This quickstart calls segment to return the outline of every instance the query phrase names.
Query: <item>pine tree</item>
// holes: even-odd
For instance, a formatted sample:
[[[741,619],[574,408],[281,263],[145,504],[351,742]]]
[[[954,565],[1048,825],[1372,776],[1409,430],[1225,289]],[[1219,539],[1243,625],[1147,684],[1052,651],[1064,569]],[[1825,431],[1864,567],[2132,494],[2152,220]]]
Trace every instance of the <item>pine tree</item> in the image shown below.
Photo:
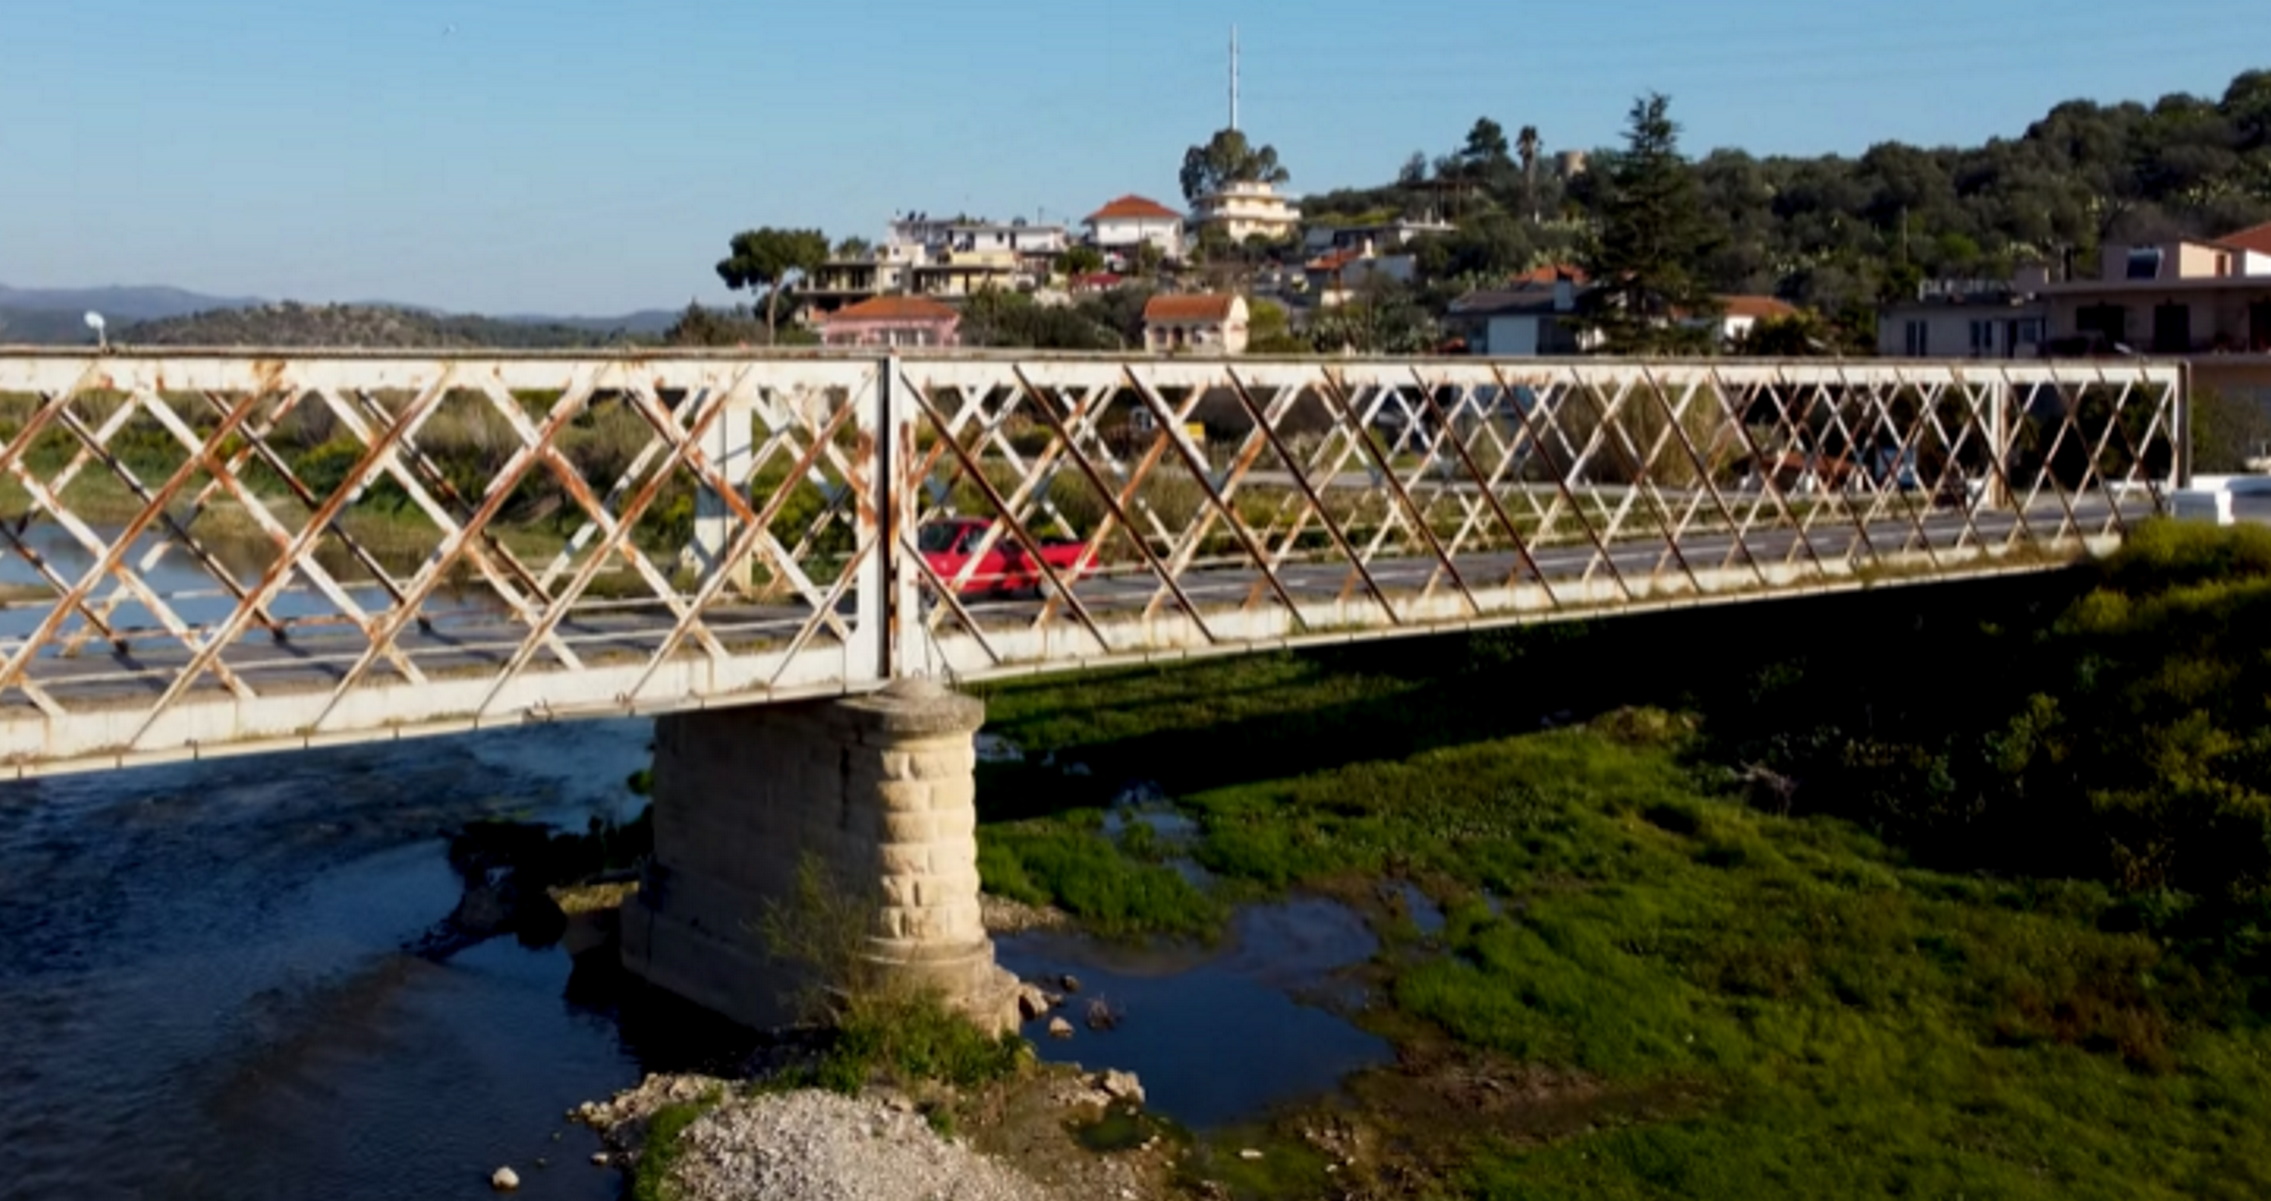
[[[1606,169],[1597,232],[1584,264],[1594,284],[1580,308],[1581,320],[1604,335],[1609,353],[1644,354],[1707,350],[1713,343],[1710,330],[1682,324],[1683,318],[1698,321],[1715,316],[1720,307],[1703,282],[1702,266],[1715,245],[1712,227],[1704,218],[1699,185],[1678,147],[1678,126],[1668,117],[1668,97],[1652,93],[1634,102],[1624,148]]]

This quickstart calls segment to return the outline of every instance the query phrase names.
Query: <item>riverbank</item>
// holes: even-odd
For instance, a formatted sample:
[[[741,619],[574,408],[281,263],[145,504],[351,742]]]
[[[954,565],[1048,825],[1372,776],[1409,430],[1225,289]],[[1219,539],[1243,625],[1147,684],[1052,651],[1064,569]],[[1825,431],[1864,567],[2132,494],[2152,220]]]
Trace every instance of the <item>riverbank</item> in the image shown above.
[[[1007,687],[990,692],[988,731],[1025,754],[981,769],[982,863],[987,888],[1120,936],[1213,937],[1237,905],[1307,892],[1363,905],[1381,938],[1359,1024],[1394,1041],[1399,1059],[1306,1106],[1201,1140],[1191,1170],[1235,1196],[1769,1196],[2239,1197],[2271,1194],[2259,1133],[2271,1112],[2262,890],[2259,748],[2270,728],[2256,681],[2270,636],[2271,548],[2250,534],[2178,531],[2147,539],[2107,568],[2023,583],[1831,601],[1704,615]],[[2099,770],[2126,795],[2051,776],[2052,762],[2132,754],[2168,776]],[[1445,919],[1425,929],[1383,886],[1406,886]],[[1320,1128],[1361,1151],[1339,1170],[1315,1151]],[[1128,820],[1129,795],[1162,799],[1168,820]],[[1274,1151],[1257,1162],[1220,1153],[1232,1144]]]
[[[1304,897],[1358,914],[1370,937],[1362,963],[1305,1001],[1343,1015],[1394,1053],[1298,1100],[1180,1130],[1173,1110],[1035,1118],[1050,1156],[1093,1166],[1141,1147],[1155,1167],[1132,1196],[1236,1198],[1914,1196],[2173,1198],[2271,1196],[2259,1131],[2271,1117],[2270,983],[2262,769],[2271,541],[2246,534],[2163,530],[2105,567],[2041,579],[1822,601],[1703,614],[1021,684],[989,690],[988,752],[980,769],[981,869],[994,906],[1125,943],[1204,949],[1259,907]],[[1139,1003],[1115,1015],[1124,1032],[1077,1045],[1089,1068],[1130,1066],[1166,1013]],[[2110,762],[2066,779],[2052,769],[2111,753],[2153,765],[2142,778]],[[1251,1074],[1249,1062],[1192,1037],[1220,1074]],[[951,1125],[983,1151],[991,1127],[956,1110]]]

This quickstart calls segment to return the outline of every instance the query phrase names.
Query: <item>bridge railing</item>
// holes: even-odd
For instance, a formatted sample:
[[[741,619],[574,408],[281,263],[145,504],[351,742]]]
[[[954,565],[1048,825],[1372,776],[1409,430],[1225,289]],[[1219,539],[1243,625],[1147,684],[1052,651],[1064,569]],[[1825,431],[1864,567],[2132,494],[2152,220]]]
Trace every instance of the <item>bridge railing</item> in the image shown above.
[[[902,673],[977,677],[1835,586],[1887,575],[1989,571],[2104,546],[2165,504],[2183,470],[2183,372],[2144,363],[1827,363],[938,357],[0,353],[0,760],[25,771],[598,713],[640,712],[865,689]]]

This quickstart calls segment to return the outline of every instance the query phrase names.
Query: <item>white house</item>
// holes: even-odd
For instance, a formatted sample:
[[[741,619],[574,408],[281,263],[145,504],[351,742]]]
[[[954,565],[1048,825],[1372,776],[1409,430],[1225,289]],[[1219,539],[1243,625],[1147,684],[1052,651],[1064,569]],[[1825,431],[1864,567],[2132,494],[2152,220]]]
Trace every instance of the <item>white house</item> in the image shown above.
[[[1547,267],[1518,278],[1507,288],[1472,292],[1450,304],[1445,325],[1464,341],[1467,353],[1491,357],[1571,356],[1598,348],[1602,340],[1597,331],[1581,328],[1572,321],[1585,282],[1580,271]]]
[[[1134,254],[1140,245],[1153,245],[1168,259],[1180,259],[1184,242],[1184,222],[1181,214],[1147,198],[1131,194],[1117,198],[1085,218],[1089,243],[1109,257],[1124,259]]]
[[[1429,218],[1415,220],[1400,218],[1385,223],[1337,226],[1326,224],[1311,225],[1304,233],[1304,253],[1315,255],[1352,248],[1367,248],[1368,253],[1383,249],[1392,250],[1402,248],[1425,236],[1446,236],[1456,232],[1455,225]]]
[[[1146,350],[1156,353],[1191,351],[1205,353],[1242,354],[1249,341],[1249,313],[1244,297],[1233,294],[1178,294],[1153,296],[1146,304],[1143,315]]]
[[[2039,282],[2022,285],[2013,281],[1975,280],[1934,280],[1921,285],[1916,298],[1880,309],[1878,353],[1884,357],[2006,359],[2038,357],[2048,336],[2048,308],[2038,294]]]
[[[1718,297],[1722,311],[1714,323],[1717,335],[1722,344],[1732,345],[1748,335],[1760,321],[1795,316],[1800,310],[1776,297],[1756,295],[1727,295]]]
[[[1377,255],[1371,242],[1340,249],[1311,260],[1304,265],[1305,286],[1321,306],[1328,307],[1345,302],[1351,292],[1363,286],[1366,280],[1377,277],[1405,284],[1415,283],[1418,274],[1417,257],[1410,254]]]
[[[1234,241],[1242,242],[1255,236],[1275,241],[1292,236],[1300,225],[1300,209],[1270,184],[1256,181],[1235,181],[1217,191],[1200,197],[1194,202],[1193,223],[1201,230],[1218,227]]]

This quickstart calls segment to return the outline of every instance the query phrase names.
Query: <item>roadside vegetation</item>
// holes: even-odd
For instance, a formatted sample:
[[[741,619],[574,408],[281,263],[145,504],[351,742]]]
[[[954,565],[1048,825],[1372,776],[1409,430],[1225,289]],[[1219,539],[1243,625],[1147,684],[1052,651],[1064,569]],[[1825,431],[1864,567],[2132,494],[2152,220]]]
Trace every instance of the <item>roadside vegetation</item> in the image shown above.
[[[1210,935],[1234,903],[1301,890],[1365,897],[1386,879],[1415,883],[1449,915],[1432,934],[1386,910],[1369,1022],[1403,1050],[1403,1068],[1352,1082],[1347,1103],[1381,1149],[1338,1177],[1315,1155],[1284,1154],[1212,1173],[1236,1194],[1646,1198],[1795,1196],[2254,1197],[2271,1194],[2271,1034],[2263,1023],[2271,988],[2271,531],[2157,525],[2107,563],[2049,577],[1910,590],[1003,687],[989,693],[989,729],[1024,747],[1028,760],[981,769],[982,871],[990,891],[1060,907],[1111,935]],[[1123,785],[1152,781],[1196,826],[1187,842],[1109,832],[1104,810]],[[1179,856],[1212,874],[1201,888],[1173,869]],[[1459,1095],[1452,1077],[1504,1085]]]

